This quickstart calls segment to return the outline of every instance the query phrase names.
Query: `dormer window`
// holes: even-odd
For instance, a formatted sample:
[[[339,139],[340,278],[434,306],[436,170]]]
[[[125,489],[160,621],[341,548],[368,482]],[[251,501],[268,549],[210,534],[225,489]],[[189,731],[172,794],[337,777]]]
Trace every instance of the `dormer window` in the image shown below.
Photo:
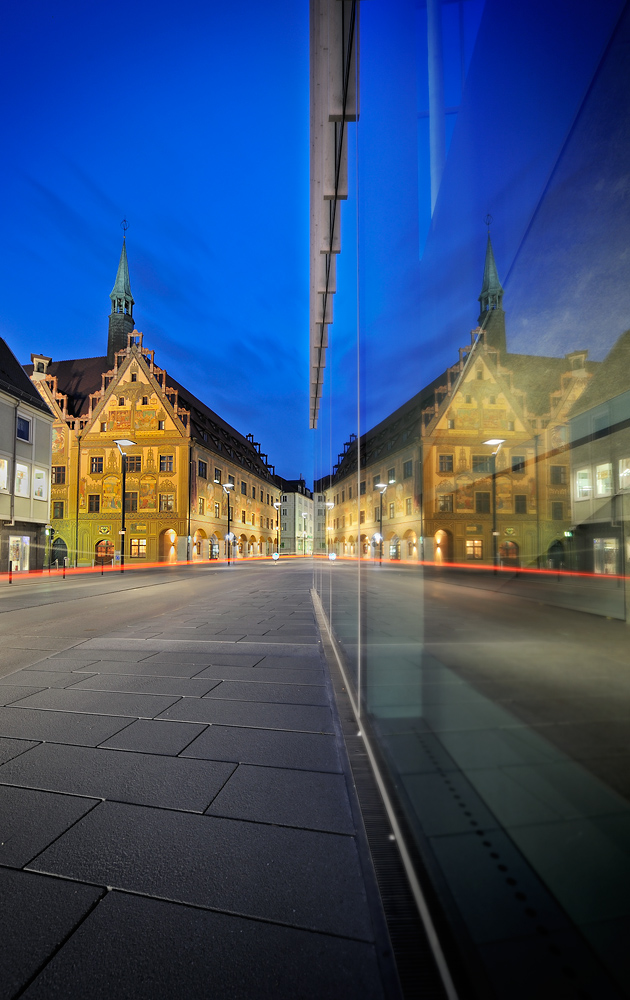
[[[135,383],[136,381],[137,383],[137,373],[133,372],[132,374],[131,372],[131,382]]]
[[[118,400],[118,405],[120,406],[124,406],[125,404],[125,399],[122,395]]]
[[[147,406],[149,401],[148,396],[143,396],[142,399],[142,404],[143,406]]]

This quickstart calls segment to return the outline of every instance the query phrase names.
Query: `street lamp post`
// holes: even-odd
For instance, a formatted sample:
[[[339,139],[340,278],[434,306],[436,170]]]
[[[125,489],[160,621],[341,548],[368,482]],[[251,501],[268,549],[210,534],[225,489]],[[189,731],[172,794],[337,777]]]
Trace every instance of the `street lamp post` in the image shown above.
[[[129,439],[118,439],[113,442],[117,445],[121,455],[122,463],[122,503],[121,526],[120,537],[121,535],[121,557],[120,572],[124,574],[125,548],[125,539],[126,535],[125,522],[125,518],[126,510],[125,506],[126,484],[127,462],[127,453],[123,451],[123,447],[132,447],[137,443]]]
[[[303,556],[306,556],[307,552],[306,553],[307,545],[307,530],[306,519],[308,516],[307,512],[302,512],[303,522]]]
[[[274,502],[273,505],[276,510],[276,551],[279,557],[279,537],[280,525],[279,521],[280,517],[280,512],[281,502]]]
[[[230,566],[230,548],[232,539],[231,538],[230,525],[231,517],[230,496],[230,492],[234,487],[234,483],[228,483],[226,484],[221,484],[224,493],[227,499],[227,528],[228,528],[226,536],[227,548],[227,565]],[[215,479],[215,483],[219,485],[219,481]]]
[[[379,527],[379,533],[380,537],[379,544],[379,565],[382,565],[383,543],[383,497],[387,488],[387,484],[381,483],[376,483],[375,488],[380,490],[380,504]]]
[[[486,445],[493,446],[497,449],[491,453],[492,495],[492,506],[493,526],[492,530],[493,544],[493,559],[494,575],[497,575],[498,559],[498,538],[497,521],[496,498],[496,458],[505,439],[492,438],[482,442]]]

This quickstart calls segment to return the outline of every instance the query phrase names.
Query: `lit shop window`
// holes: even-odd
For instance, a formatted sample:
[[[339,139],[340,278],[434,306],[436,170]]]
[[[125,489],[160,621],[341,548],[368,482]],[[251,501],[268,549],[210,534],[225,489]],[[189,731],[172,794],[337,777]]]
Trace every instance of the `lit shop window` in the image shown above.
[[[29,468],[25,465],[18,463],[16,464],[15,483],[15,495],[18,496],[26,497],[30,496],[29,472]]]
[[[479,539],[466,539],[466,560],[481,560],[483,557],[483,542]]]
[[[146,558],[146,538],[132,538],[130,545],[130,554],[132,558]]]
[[[578,500],[583,499],[590,498],[592,493],[591,472],[589,468],[584,468],[576,472],[576,495]]]
[[[47,478],[47,474],[45,470],[35,468],[33,476],[33,496],[35,499],[44,500],[44,501],[48,499]]]
[[[619,459],[618,477],[619,475],[619,490],[625,490],[630,489],[630,458]],[[1,465],[0,468],[0,488],[2,488],[1,471]]]
[[[0,490],[8,490],[8,459],[0,459]]]
[[[596,496],[606,496],[612,494],[613,489],[612,472],[612,463],[604,463],[596,467]]]

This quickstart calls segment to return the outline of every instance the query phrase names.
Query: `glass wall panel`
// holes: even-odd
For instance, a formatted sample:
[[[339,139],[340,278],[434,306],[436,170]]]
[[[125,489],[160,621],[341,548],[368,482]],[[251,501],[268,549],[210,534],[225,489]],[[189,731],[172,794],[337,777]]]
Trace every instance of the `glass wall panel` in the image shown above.
[[[629,8],[619,0],[597,5],[507,5],[496,0],[371,0],[360,5],[360,65],[352,63],[358,112],[346,123],[347,189],[337,200],[342,222],[334,259],[334,315],[326,315],[327,349],[315,434],[315,498],[319,508],[314,583],[352,684],[361,727],[376,749],[395,809],[445,924],[444,943],[460,993],[480,998],[629,996],[630,874],[630,587],[630,307],[627,161],[630,153]],[[331,67],[317,64],[314,77],[323,80]]]

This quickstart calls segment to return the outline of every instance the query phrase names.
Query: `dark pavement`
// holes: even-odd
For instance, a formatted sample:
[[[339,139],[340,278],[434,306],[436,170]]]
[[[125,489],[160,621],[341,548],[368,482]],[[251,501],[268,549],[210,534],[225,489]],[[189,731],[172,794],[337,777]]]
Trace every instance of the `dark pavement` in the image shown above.
[[[0,678],[0,850],[0,892],[3,898],[0,955],[0,999],[215,997],[378,998],[397,995],[378,958],[387,948],[380,912],[374,912],[374,883],[328,674],[309,596],[310,568],[262,563],[173,575],[33,585],[2,594],[0,606],[1,673],[21,668]]]

